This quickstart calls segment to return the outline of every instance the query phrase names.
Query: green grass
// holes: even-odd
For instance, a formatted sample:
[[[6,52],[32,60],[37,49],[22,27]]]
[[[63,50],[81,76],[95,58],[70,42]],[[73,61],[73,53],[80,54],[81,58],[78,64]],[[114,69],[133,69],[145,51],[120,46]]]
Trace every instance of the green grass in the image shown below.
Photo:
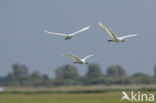
[[[132,90],[136,92],[139,91],[141,91],[141,93],[151,93],[155,95],[155,100],[156,98],[156,85],[124,85],[126,86],[116,85],[109,86],[101,85],[98,85],[94,86],[75,86],[59,87],[55,87],[47,88],[43,87],[33,88],[29,87],[25,88],[19,87],[9,87],[5,88],[5,92],[0,92],[0,103],[152,103],[156,103],[156,102],[132,102],[125,100],[122,102],[121,101],[122,94],[122,90],[129,92]]]
[[[121,92],[117,91],[119,92],[115,91],[117,92],[98,93],[87,93],[71,94],[65,94],[67,93],[59,94],[0,94],[0,103],[121,103],[121,101],[120,100],[122,95]],[[125,101],[122,102],[124,103],[132,103],[130,102],[125,100]],[[156,96],[156,92],[154,92],[155,94]],[[140,103],[144,103],[146,102],[142,102]],[[151,101],[150,103],[152,103]]]
[[[30,94],[32,95],[24,94],[1,94],[0,97],[0,103],[116,103],[117,101],[120,102],[120,95],[117,93],[109,93],[105,94],[105,93],[103,94],[48,94],[50,95],[46,94],[38,94],[34,95]]]

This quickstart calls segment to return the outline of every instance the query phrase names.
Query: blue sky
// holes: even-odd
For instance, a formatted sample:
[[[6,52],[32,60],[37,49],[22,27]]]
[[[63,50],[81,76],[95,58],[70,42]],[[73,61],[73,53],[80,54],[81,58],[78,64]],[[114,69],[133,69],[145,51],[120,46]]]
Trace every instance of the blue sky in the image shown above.
[[[104,73],[108,66],[115,64],[119,64],[123,66],[130,75],[136,72],[142,72],[150,74],[153,74],[153,70],[156,63],[156,32],[155,34],[156,26],[156,12],[155,14],[156,6],[155,7],[156,1],[152,0],[96,0],[92,1],[86,0],[42,0],[11,0],[1,0],[0,4],[0,70],[1,68],[0,76],[3,76],[12,71],[12,64],[17,63],[27,65],[31,72],[36,70],[54,77],[54,73],[57,67],[73,62],[73,59],[66,57],[61,57],[60,54],[74,54],[79,57],[83,57],[89,54],[95,54],[95,56],[88,59],[88,62],[92,63],[98,63],[101,67]],[[111,43],[105,42],[110,38],[106,31],[98,26],[99,20],[108,27],[112,29],[118,36],[121,36],[129,34],[137,33],[140,34],[136,37],[130,38],[124,43]],[[49,31],[64,33],[71,33],[89,25],[92,27],[88,30],[77,35],[72,39],[66,42],[63,37],[53,35],[49,35],[43,32],[46,28]],[[79,70],[80,74],[85,74],[87,70],[87,65],[79,65],[75,65]]]

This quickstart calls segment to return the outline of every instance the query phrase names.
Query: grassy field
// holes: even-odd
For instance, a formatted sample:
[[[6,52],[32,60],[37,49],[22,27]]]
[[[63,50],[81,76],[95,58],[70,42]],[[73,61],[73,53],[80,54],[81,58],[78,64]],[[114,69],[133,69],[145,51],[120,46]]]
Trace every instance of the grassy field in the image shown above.
[[[121,103],[122,91],[124,89],[129,90],[125,88],[128,88],[132,90],[137,88],[135,87],[133,86],[129,87],[131,86],[126,87],[120,86],[105,87],[103,86],[91,86],[85,87],[81,86],[83,87],[66,87],[48,88],[13,88],[15,89],[11,88],[6,89],[6,92],[0,93],[0,103]],[[143,93],[151,93],[155,95],[156,97],[156,93],[155,89],[153,89],[151,90],[152,87],[150,87],[149,91],[140,91]],[[132,102],[134,103],[156,103],[156,102]],[[126,100],[122,101],[122,103],[133,103],[131,102]],[[83,91],[94,91],[92,92],[84,92],[83,94]],[[146,86],[142,86],[140,87],[146,88]],[[65,91],[63,92],[56,92],[57,91]],[[105,90],[100,92],[99,91],[101,90]],[[106,89],[110,89],[106,91],[105,91]],[[128,91],[128,95],[129,93],[131,91]],[[139,86],[137,86],[138,89]],[[117,90],[114,89],[116,88]],[[139,90],[134,90],[137,91]],[[51,92],[46,92],[49,91]],[[71,92],[66,92],[69,91]],[[55,92],[53,92],[54,90]],[[98,92],[96,92],[97,90]],[[41,92],[38,92],[39,91]],[[79,91],[81,92],[78,92]]]
[[[17,94],[12,94],[0,95],[0,103],[117,103],[116,101],[120,102],[120,97],[118,93],[108,94],[110,93],[106,94],[101,94],[97,93],[99,94],[39,94],[35,95]]]
[[[82,94],[84,93],[76,94],[0,94],[0,103],[121,103],[121,99],[120,101],[122,95],[121,92],[109,92],[111,93],[107,92],[109,93],[88,93]],[[124,100],[123,103],[132,103],[126,100]],[[148,103],[146,102],[140,102],[143,103]],[[150,103],[152,103],[151,101]],[[154,101],[153,103],[155,103]]]

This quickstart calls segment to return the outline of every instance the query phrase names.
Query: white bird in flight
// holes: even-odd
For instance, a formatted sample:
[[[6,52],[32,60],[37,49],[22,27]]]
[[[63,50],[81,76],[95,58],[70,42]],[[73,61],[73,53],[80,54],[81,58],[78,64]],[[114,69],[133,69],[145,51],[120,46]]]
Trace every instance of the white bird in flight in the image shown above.
[[[90,63],[86,62],[86,58],[87,59],[92,56],[93,56],[95,55],[91,54],[81,59],[80,59],[77,57],[73,55],[67,55],[69,54],[65,55],[60,55],[63,56],[68,56],[74,58],[76,61],[73,63],[84,64],[88,64]]]
[[[65,40],[69,40],[70,39],[76,34],[84,31],[89,29],[91,27],[89,26],[86,27],[80,30],[70,34],[64,34],[60,33],[48,32],[49,31],[45,30],[46,33],[51,34],[57,35],[60,36],[64,36],[65,38]]]
[[[103,24],[100,22],[99,21],[99,26],[105,29],[110,36],[111,36],[112,40],[108,40],[108,42],[125,42],[125,38],[132,37],[133,36],[137,36],[137,34],[133,34],[120,37],[118,37],[108,28]]]

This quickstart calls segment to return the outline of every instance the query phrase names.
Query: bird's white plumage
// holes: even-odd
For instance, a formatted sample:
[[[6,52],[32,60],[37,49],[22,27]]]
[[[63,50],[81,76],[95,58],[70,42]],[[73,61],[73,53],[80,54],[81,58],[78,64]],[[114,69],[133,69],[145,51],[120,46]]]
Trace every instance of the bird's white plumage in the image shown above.
[[[119,42],[124,42],[125,40],[123,39],[130,37],[137,36],[137,34],[133,34],[120,37],[118,37],[108,28],[103,24],[100,22],[98,23],[100,27],[104,28],[111,37],[113,39],[108,41]]]
[[[110,35],[112,39],[117,39],[116,35],[111,31],[113,30],[111,30],[105,26],[105,25],[100,22],[99,21],[99,26],[105,29],[109,35]]]
[[[62,36],[68,36],[65,34],[52,32],[49,32],[46,30],[44,31],[48,34],[52,34]]]
[[[64,54],[60,56],[68,56],[73,58],[78,62],[80,62],[80,59],[77,57],[73,55]]]
[[[86,61],[86,59],[94,55],[92,54],[87,56],[82,59],[79,58],[73,55],[68,54],[64,54],[60,56],[68,56],[74,58],[78,64],[88,64]]]
[[[65,38],[65,40],[67,40],[71,39],[74,35],[89,29],[91,27],[89,26],[86,27],[81,29],[80,30],[70,34],[57,33],[53,32],[47,32],[49,31],[45,30],[46,33],[51,34],[62,36],[66,37]]]
[[[120,37],[118,38],[123,39],[130,37],[137,36],[137,34],[130,34],[132,35],[128,35]]]
[[[82,28],[82,29],[75,32],[71,34],[70,35],[70,36],[74,36],[76,34],[84,31],[90,29],[90,26],[86,26],[88,27]]]
[[[92,56],[95,56],[92,54],[89,55],[83,58],[83,60],[85,60]]]

